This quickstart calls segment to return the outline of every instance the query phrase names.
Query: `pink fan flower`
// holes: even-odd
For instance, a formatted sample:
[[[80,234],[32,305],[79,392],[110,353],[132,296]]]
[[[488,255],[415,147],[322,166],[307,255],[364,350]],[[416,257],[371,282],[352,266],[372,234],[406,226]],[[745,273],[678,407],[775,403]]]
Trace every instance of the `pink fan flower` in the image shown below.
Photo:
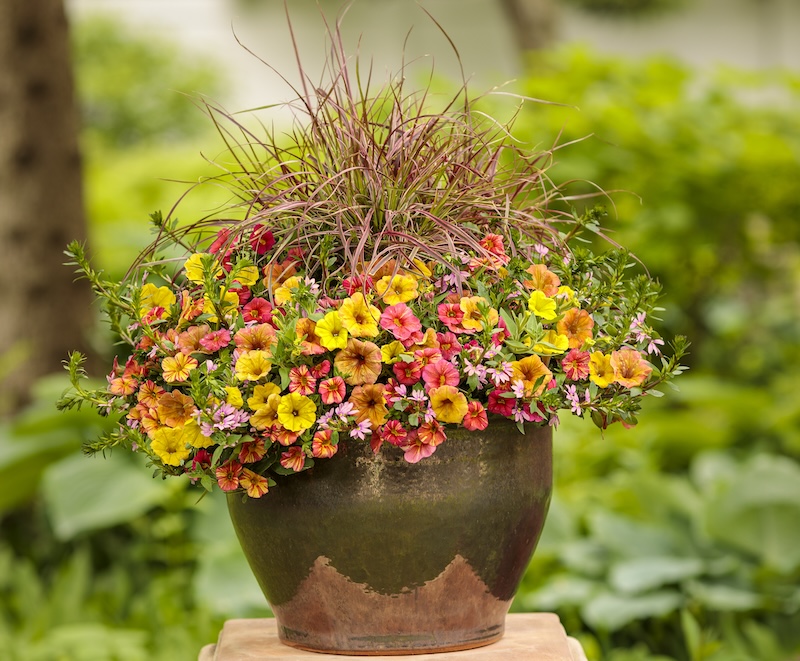
[[[391,333],[397,339],[401,341],[405,341],[421,331],[421,322],[407,305],[401,302],[387,307],[382,314],[379,321],[380,326]]]
[[[346,392],[346,385],[342,377],[336,376],[319,383],[319,393],[324,404],[328,405],[341,403],[344,399]]]
[[[446,360],[443,359],[438,361],[430,363],[423,368],[422,373],[422,377],[424,381],[426,390],[446,385],[451,386],[458,386],[460,379],[459,373],[453,365]]]
[[[308,396],[314,393],[316,388],[316,378],[313,377],[307,365],[302,365],[291,368],[289,372],[289,391]]]
[[[464,418],[462,423],[465,428],[470,431],[479,430],[485,430],[488,426],[488,419],[486,411],[483,406],[479,401],[473,400],[468,403],[468,411]]]
[[[199,340],[200,345],[209,352],[216,352],[227,346],[231,340],[231,335],[228,329],[221,329],[210,332]]]

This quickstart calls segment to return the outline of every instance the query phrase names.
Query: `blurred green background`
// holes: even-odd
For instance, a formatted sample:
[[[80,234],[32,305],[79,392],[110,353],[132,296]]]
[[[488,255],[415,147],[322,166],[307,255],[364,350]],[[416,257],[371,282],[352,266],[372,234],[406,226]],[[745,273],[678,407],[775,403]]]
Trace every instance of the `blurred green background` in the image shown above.
[[[633,250],[665,286],[662,334],[683,333],[691,340],[690,372],[678,381],[680,391],[651,402],[636,429],[599,431],[582,421],[565,419],[556,437],[556,490],[544,536],[513,606],[517,611],[552,610],[582,643],[591,661],[788,661],[800,658],[800,111],[800,72],[778,67],[694,67],[674,57],[611,55],[549,36],[519,57],[512,91],[564,105],[525,104],[515,124],[515,136],[531,145],[574,144],[556,151],[550,175],[576,193],[592,191],[591,181],[612,193],[608,202],[614,239]],[[153,481],[133,457],[83,458],[80,443],[109,423],[87,411],[57,414],[53,403],[66,384],[61,374],[38,379],[31,404],[0,422],[0,657],[13,661],[194,660],[201,646],[214,641],[225,618],[269,615],[232,534],[223,500],[187,489],[181,481]],[[230,87],[237,79],[224,70],[211,48],[204,58],[112,18],[83,15],[72,23],[73,61],[81,110],[86,206],[94,265],[117,278],[148,239],[148,213],[169,210],[187,186],[213,170],[200,154],[219,149],[211,125],[185,92],[236,99]],[[613,30],[613,21],[670,21],[688,2],[587,2],[582,10],[602,8],[603,30]],[[225,197],[212,187],[192,194],[179,208],[182,216],[204,215]],[[112,340],[99,323],[92,343],[108,361],[113,355]],[[486,108],[501,116],[512,108],[508,98],[488,99]],[[625,14],[651,4],[652,13]],[[456,81],[441,79],[435,85],[448,89]]]

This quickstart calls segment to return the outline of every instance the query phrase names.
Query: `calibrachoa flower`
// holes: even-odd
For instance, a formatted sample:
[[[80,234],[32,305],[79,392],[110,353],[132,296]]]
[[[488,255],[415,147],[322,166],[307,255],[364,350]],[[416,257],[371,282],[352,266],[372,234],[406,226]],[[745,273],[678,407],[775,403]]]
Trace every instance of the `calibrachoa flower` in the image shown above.
[[[306,458],[305,454],[300,447],[293,446],[281,454],[280,464],[283,468],[297,472],[303,470]]]
[[[279,422],[288,430],[295,432],[303,431],[312,427],[316,419],[316,408],[312,399],[294,392],[290,392],[280,398],[280,402],[277,408],[277,417]]]
[[[590,356],[589,352],[576,349],[571,349],[563,359],[561,364],[567,379],[572,380],[584,380],[590,375]]]

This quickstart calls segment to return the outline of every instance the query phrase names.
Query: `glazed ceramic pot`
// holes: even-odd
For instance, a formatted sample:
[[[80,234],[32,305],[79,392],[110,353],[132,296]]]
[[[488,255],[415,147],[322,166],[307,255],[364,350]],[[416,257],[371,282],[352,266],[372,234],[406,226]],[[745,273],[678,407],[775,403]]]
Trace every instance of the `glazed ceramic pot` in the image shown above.
[[[365,442],[342,440],[334,458],[318,461],[311,470],[283,478],[262,499],[243,499],[241,494],[229,494],[228,503],[232,520],[246,557],[276,617],[280,639],[287,645],[313,651],[341,654],[409,654],[460,650],[483,646],[502,638],[506,613],[540,536],[549,504],[552,486],[552,433],[550,428],[528,426],[523,435],[510,420],[492,418],[486,431],[448,430],[448,440],[431,456],[414,465],[406,462],[400,449],[385,446],[376,456]]]

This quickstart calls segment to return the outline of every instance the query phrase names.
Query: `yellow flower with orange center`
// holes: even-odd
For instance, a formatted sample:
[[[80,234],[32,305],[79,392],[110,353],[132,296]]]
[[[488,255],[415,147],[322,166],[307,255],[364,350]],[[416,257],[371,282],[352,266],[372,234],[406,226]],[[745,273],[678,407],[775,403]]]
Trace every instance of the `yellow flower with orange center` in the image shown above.
[[[312,427],[316,420],[316,407],[313,401],[309,397],[292,392],[280,397],[280,400],[277,410],[278,421],[282,424],[284,428],[293,432],[301,432]]]
[[[350,336],[357,338],[362,337],[374,337],[378,335],[378,322],[380,318],[380,310],[367,302],[362,292],[357,292],[345,300],[338,311],[340,320]]]
[[[151,449],[165,465],[179,466],[190,456],[190,451],[186,446],[186,441],[184,438],[184,429],[181,427],[176,428],[164,427],[155,430],[152,435]]]
[[[590,361],[589,365],[590,371],[590,380],[598,386],[602,388],[608,387],[615,379],[614,369],[611,363],[611,358],[600,352],[593,352],[590,356]]]
[[[552,377],[551,371],[546,367],[541,359],[538,355],[532,355],[511,363],[512,371],[512,382],[518,381],[522,380],[527,395],[539,396],[548,385]]]
[[[375,286],[377,292],[388,305],[394,305],[402,302],[405,303],[412,300],[418,296],[418,281],[414,276],[405,274],[385,275],[378,280]]]
[[[240,381],[257,381],[268,376],[272,366],[269,352],[262,350],[244,351],[239,357],[236,363],[235,370],[236,378]]]
[[[246,492],[249,497],[254,498],[259,498],[268,492],[269,485],[267,478],[264,477],[247,468],[243,468],[241,476],[239,478],[239,484]]]
[[[627,388],[632,388],[640,385],[648,378],[652,371],[652,367],[645,361],[639,351],[632,349],[623,349],[612,352],[610,363],[613,369],[615,382],[620,384]]]
[[[355,387],[349,399],[355,408],[357,413],[357,422],[368,420],[373,429],[385,423],[388,416],[388,411],[386,407],[386,401],[383,395],[384,386],[381,384],[369,384]]]
[[[547,298],[555,296],[558,292],[560,284],[560,280],[556,274],[548,270],[544,264],[533,264],[525,272],[531,275],[530,279],[523,282],[524,286],[530,289],[541,291]]]
[[[559,333],[568,337],[569,341],[569,348],[581,348],[586,341],[591,339],[594,325],[594,321],[587,311],[576,308],[571,308],[565,314],[563,318],[558,321],[557,328]]]
[[[347,385],[359,385],[376,383],[382,368],[382,358],[381,351],[375,343],[350,338],[345,348],[339,351],[334,359],[335,368],[341,373]]]
[[[445,385],[431,389],[429,393],[430,403],[438,421],[442,423],[448,423],[461,424],[468,411],[468,403],[465,395],[458,390],[455,386],[449,385]]]
[[[564,353],[569,347],[569,340],[567,336],[556,332],[555,330],[549,330],[539,343],[534,344],[533,350],[540,355],[554,355]]]
[[[192,357],[179,352],[176,356],[163,358],[161,365],[163,379],[169,383],[182,382],[187,380],[191,371],[195,369],[198,365],[198,361]]]
[[[262,430],[277,424],[278,422],[278,409],[281,399],[281,395],[276,392],[268,395],[265,403],[257,408],[254,414],[250,417],[249,421],[252,426],[258,430]]]
[[[338,311],[332,310],[316,323],[316,333],[320,343],[323,347],[329,350],[341,349],[345,348],[348,338],[348,333],[341,320]]]

